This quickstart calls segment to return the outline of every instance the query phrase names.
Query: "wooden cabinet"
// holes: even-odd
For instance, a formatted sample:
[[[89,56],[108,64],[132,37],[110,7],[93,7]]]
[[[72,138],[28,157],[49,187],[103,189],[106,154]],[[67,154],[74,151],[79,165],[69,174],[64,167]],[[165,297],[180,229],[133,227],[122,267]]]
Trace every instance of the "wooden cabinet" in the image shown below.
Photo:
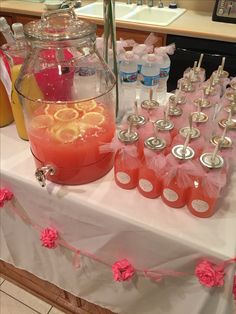
[[[116,32],[117,40],[121,39],[119,38],[126,39],[132,39],[136,41],[138,43],[143,43],[149,34],[151,32],[136,30],[117,27]],[[25,24],[33,20],[39,19],[41,17],[37,16],[33,16],[27,15],[6,13],[4,12],[5,13],[0,13],[0,16],[4,16],[7,20],[10,25],[13,23],[19,22],[20,23]],[[165,35],[163,34],[156,34],[158,38],[158,40],[156,44],[156,46],[161,46],[165,44]],[[97,35],[100,36],[103,34],[103,26],[98,24],[97,29]],[[1,46],[5,42],[4,38],[1,33],[0,36],[0,44]]]
[[[5,262],[0,261],[0,272],[1,276],[19,286],[34,295],[40,298],[56,307],[60,309],[65,313],[72,314],[115,314],[110,311],[101,307],[86,301],[67,292],[50,283],[39,278],[25,271],[18,269],[11,265]]]

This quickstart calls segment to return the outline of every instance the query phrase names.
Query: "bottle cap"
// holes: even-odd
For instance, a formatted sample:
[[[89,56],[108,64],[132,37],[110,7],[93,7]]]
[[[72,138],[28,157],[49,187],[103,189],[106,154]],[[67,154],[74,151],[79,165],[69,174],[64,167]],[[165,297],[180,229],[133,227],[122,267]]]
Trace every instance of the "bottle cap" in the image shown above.
[[[215,145],[219,145],[220,143],[220,148],[224,149],[229,148],[233,147],[232,146],[232,142],[231,138],[230,138],[226,136],[225,136],[222,141],[222,136],[216,136],[218,135],[214,136],[210,139],[211,143]]]
[[[5,18],[4,17],[0,17],[0,31],[3,32],[9,29],[10,29],[10,27],[7,22]]]
[[[205,98],[197,98],[199,99],[196,99],[195,98],[194,103],[196,106],[200,106],[202,108],[208,108],[212,106],[212,105],[209,100],[208,100]]]
[[[25,37],[24,33],[23,24],[21,23],[13,23],[12,25],[12,29],[14,33],[14,38],[17,39],[21,39]]]
[[[132,114],[127,117],[128,122],[133,124],[135,126],[141,126],[145,125],[147,121],[145,117],[140,115],[134,114]]]
[[[208,117],[205,113],[201,112],[193,112],[192,115],[192,121],[198,123],[204,123],[208,121]]]
[[[182,105],[186,103],[186,99],[185,97],[180,95],[179,97],[176,97],[176,95],[173,95],[169,97],[169,102],[177,105]]]
[[[125,58],[128,59],[133,59],[134,57],[134,52],[132,51],[126,51],[125,54]]]
[[[166,143],[165,140],[158,137],[149,137],[151,138],[147,138],[144,143],[145,147],[146,147],[150,149],[155,151],[159,151],[165,148],[166,147]]]
[[[157,101],[153,100],[144,100],[143,102],[142,100],[141,107],[144,109],[148,111],[154,110],[158,108],[159,107],[159,103]]]
[[[236,130],[236,121],[232,119],[228,120],[230,119],[221,119],[218,123],[221,128],[225,128],[226,127],[231,130]]]
[[[179,130],[179,134],[186,138],[188,135],[190,131],[190,137],[191,139],[195,139],[200,137],[200,133],[199,129],[192,127],[190,130],[190,127],[186,126],[188,127],[184,127]]]
[[[151,62],[155,62],[156,60],[156,55],[154,54],[148,54],[147,57],[147,61]]]
[[[167,120],[162,119],[155,121],[155,123],[154,123],[157,128],[161,131],[169,131],[173,129],[174,128],[174,124],[171,120]]]
[[[181,116],[183,112],[182,108],[181,108],[178,106],[170,106],[169,109],[169,116]]]
[[[139,138],[139,136],[137,132],[133,131],[132,132],[129,128],[128,130],[122,130],[118,132],[118,139],[123,143],[128,144],[132,144],[136,142]]]
[[[194,157],[195,153],[194,151],[191,147],[182,145],[177,145],[172,148],[172,154],[177,158],[183,160],[192,159]]]
[[[200,156],[200,162],[206,167],[211,169],[215,169],[222,168],[224,164],[224,159],[219,155],[215,155],[215,158],[213,158],[213,153],[205,153]]]

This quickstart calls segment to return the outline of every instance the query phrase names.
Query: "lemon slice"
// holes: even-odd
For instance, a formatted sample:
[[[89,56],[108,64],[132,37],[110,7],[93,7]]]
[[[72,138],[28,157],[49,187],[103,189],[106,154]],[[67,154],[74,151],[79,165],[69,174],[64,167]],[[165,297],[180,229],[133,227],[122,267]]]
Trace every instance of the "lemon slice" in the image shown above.
[[[45,107],[44,111],[46,115],[47,114],[54,115],[58,110],[62,109],[67,108],[67,106],[62,104],[47,104]]]
[[[86,112],[87,112],[91,111],[95,109],[97,105],[96,101],[92,100],[88,101],[86,101],[77,103],[75,104],[75,108],[78,110],[82,110]]]
[[[95,109],[93,111],[101,113],[105,112],[104,111],[104,107],[101,105],[97,105]]]
[[[79,115],[78,111],[72,108],[64,108],[59,110],[54,113],[54,118],[59,121],[66,122],[73,120],[79,117]]]
[[[105,120],[105,116],[101,113],[97,112],[88,112],[81,118],[81,122],[86,124],[90,126],[91,127],[97,127],[101,125]]]
[[[63,124],[56,125],[51,129],[51,133],[52,133],[54,137],[62,143],[70,143],[76,140],[80,137],[82,136],[85,131],[81,128],[79,123],[76,121],[71,122],[66,124],[61,125]]]
[[[35,116],[31,121],[31,127],[35,129],[40,129],[47,128],[51,126],[52,126],[52,125],[54,121],[53,117],[49,115],[37,115],[39,116]]]

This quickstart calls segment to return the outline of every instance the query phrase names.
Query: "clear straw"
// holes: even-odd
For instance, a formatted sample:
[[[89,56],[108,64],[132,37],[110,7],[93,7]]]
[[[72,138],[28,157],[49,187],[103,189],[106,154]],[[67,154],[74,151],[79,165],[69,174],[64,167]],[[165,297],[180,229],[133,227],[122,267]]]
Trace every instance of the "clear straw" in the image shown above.
[[[182,151],[182,156],[185,157],[187,147],[190,141],[191,137],[191,132],[189,131],[185,140]]]
[[[201,53],[198,63],[197,68],[198,73],[199,72],[201,67],[201,65],[203,58],[204,54],[202,53]]]

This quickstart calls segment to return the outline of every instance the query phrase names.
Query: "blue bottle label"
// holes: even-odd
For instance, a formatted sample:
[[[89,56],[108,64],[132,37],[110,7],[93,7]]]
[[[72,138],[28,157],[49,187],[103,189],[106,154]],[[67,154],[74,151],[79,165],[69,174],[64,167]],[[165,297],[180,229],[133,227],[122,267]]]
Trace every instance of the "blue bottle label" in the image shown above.
[[[170,68],[171,67],[167,67],[165,68],[160,68],[160,76],[161,80],[163,78],[165,78],[169,76]]]
[[[128,73],[120,71],[120,74],[121,82],[128,83],[132,83],[137,81],[137,72]]]
[[[154,86],[158,84],[159,76],[159,75],[152,76],[148,76],[142,75],[141,82],[144,86]]]

